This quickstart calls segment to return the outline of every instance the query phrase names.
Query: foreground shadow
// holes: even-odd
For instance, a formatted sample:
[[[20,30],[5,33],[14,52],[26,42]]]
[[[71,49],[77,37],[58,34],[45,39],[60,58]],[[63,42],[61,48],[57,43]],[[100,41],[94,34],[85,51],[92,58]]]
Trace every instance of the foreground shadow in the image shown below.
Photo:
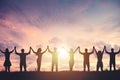
[[[111,71],[95,72],[83,72],[75,71],[69,72],[71,71],[62,71],[60,72],[14,72],[8,73],[4,72],[0,72],[0,80],[120,80],[119,74],[120,76],[120,71]]]

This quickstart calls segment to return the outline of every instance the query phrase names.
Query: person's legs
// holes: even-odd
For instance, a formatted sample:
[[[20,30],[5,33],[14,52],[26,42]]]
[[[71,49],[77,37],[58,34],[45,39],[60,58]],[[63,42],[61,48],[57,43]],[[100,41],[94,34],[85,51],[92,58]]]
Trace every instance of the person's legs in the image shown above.
[[[58,64],[56,62],[56,72],[58,72]]]
[[[99,63],[97,61],[97,66],[95,67],[97,67],[96,71],[99,71]]]
[[[41,68],[41,62],[39,65],[39,72]]]
[[[86,71],[86,63],[84,61],[83,65],[84,67],[84,71]]]
[[[73,65],[72,63],[70,71],[73,71]]]
[[[41,59],[37,59],[37,71],[40,71],[41,65]]]
[[[24,66],[24,71],[26,72],[27,71],[26,68],[26,64],[22,66]]]
[[[112,62],[110,62],[109,66],[110,64],[110,72],[112,69]]]
[[[37,71],[40,71],[40,65],[41,64],[37,63],[37,68],[38,66]]]
[[[53,73],[54,64],[52,61],[52,66],[51,70]]]
[[[39,64],[39,72],[41,68],[41,61]]]
[[[7,66],[5,66],[5,72],[7,72]]]
[[[101,62],[101,71],[103,71],[103,62]]]
[[[69,60],[69,69],[71,72],[71,62]]]
[[[20,64],[20,72],[22,72],[22,64]]]
[[[71,72],[73,69],[74,62],[73,64],[73,62],[69,62],[69,67]]]
[[[70,66],[70,71],[72,71],[72,66]]]
[[[90,65],[88,61],[87,66],[89,72],[90,70]]]
[[[10,72],[10,66],[8,66],[8,72]]]
[[[113,66],[115,72],[116,69],[116,63],[114,61]]]

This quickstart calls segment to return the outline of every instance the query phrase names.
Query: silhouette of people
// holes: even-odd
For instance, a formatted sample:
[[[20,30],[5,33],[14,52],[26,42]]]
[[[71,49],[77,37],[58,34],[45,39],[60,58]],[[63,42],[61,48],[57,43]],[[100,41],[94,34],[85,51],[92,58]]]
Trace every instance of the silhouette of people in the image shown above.
[[[84,62],[83,63],[84,67],[84,71],[86,71],[86,65],[88,69],[89,72],[90,70],[89,56],[93,53],[94,53],[94,49],[93,48],[92,52],[88,52],[88,49],[86,47],[85,52],[81,52],[80,50],[80,46],[79,49],[79,53],[83,55],[84,57]]]
[[[6,72],[10,72],[10,68],[11,64],[10,59],[10,55],[14,50],[14,49],[11,51],[9,51],[8,47],[7,49],[6,47],[5,52],[1,50],[0,51],[2,53],[5,55],[5,60],[4,64],[5,70]]]
[[[71,72],[73,70],[74,62],[74,54],[78,49],[77,47],[75,51],[71,48],[69,52],[69,67]]]
[[[37,61],[37,71],[40,71],[41,65],[42,56],[47,50],[46,48],[46,50],[42,52],[42,49],[40,48],[39,47],[36,53],[31,47],[30,47],[33,52],[34,53],[38,56]]]
[[[58,55],[57,48],[54,48],[54,51],[51,51],[49,48],[49,46],[47,46],[48,52],[52,54],[52,67],[51,69],[52,73],[55,65],[56,67],[56,73],[58,70]]]
[[[26,56],[30,54],[31,50],[30,48],[28,53],[23,52],[26,50],[22,49],[21,48],[21,53],[18,53],[16,49],[16,46],[15,48],[15,54],[16,54],[20,56],[20,72],[22,72],[22,65],[24,68],[25,73],[27,71],[26,68]]]
[[[99,51],[101,50],[97,51],[95,48],[94,46],[94,50],[97,56],[97,64],[96,69],[98,72],[100,67],[102,72],[103,70],[103,61],[102,63],[103,54],[105,49],[104,47],[103,51]]]
[[[120,47],[118,52],[114,52],[114,50],[115,49],[111,48],[111,52],[108,52],[106,49],[106,45],[105,48],[105,52],[110,55],[110,64],[109,62],[110,70],[111,72],[112,68],[112,64],[115,71],[116,69],[115,65],[116,66],[115,58],[116,54],[118,54],[120,51]]]

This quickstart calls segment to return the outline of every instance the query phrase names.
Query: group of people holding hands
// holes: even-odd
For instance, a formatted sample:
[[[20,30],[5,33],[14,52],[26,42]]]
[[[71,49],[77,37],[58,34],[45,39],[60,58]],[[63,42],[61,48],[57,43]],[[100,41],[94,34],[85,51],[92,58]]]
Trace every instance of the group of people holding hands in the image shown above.
[[[37,71],[40,71],[42,58],[42,56],[47,50],[50,54],[51,52],[52,58],[52,66],[51,71],[53,72],[54,67],[57,67],[55,68],[57,73],[58,69],[58,53],[57,48],[54,48],[53,52],[52,49],[51,51],[48,45],[45,51],[41,51],[43,50],[40,48],[37,49],[37,51],[34,51],[34,50],[31,46],[28,53],[27,52],[26,54],[24,49],[21,49],[21,52],[17,52],[16,47],[13,47],[15,48],[11,51],[10,52],[8,48],[5,49],[5,51],[2,51],[0,48],[0,52],[4,54],[5,55],[5,59],[4,64],[5,70],[6,72],[10,72],[11,63],[10,58],[10,54],[14,52],[15,50],[15,54],[19,55],[20,57],[20,71],[22,71],[22,67],[24,67],[24,71],[26,72],[27,71],[26,68],[26,56],[30,54],[31,52],[31,51],[37,55],[38,56],[37,61]],[[116,53],[112,47],[110,52],[109,53],[106,49],[106,46],[104,46],[103,50],[98,50],[98,52],[94,46],[92,50],[90,53],[86,47],[84,52],[81,52],[80,47],[78,47],[74,50],[71,48],[68,53],[69,53],[69,65],[70,71],[73,71],[74,61],[74,53],[78,52],[77,51],[81,54],[83,55],[83,59],[84,59],[83,63],[84,71],[86,71],[86,66],[88,69],[88,71],[90,71],[90,67],[89,56],[94,53],[96,53],[97,58],[97,62],[96,71],[99,71],[99,67],[100,68],[102,72],[103,70],[103,61],[102,63],[103,54],[105,53],[109,54],[110,58],[109,67],[110,65],[110,72],[112,69],[112,65],[115,71],[116,69],[115,65],[116,67],[115,58],[116,54],[120,53],[120,48]]]

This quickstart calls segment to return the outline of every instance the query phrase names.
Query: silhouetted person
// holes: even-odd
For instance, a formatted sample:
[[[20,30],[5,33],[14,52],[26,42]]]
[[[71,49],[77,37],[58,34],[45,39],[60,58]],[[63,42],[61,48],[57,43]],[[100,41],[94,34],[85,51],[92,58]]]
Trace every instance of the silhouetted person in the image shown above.
[[[41,65],[42,56],[47,50],[46,48],[46,50],[42,52],[42,49],[40,48],[39,47],[36,53],[31,47],[30,47],[33,52],[34,53],[38,56],[37,61],[37,71],[40,71]]]
[[[31,50],[30,48],[28,53],[25,53],[24,50],[25,49],[21,49],[21,53],[18,53],[16,50],[16,46],[15,48],[15,53],[20,56],[20,72],[22,72],[22,65],[24,68],[25,73],[26,71],[26,56],[30,54]]]
[[[103,70],[103,61],[102,63],[103,54],[105,49],[104,47],[103,51],[99,51],[101,50],[97,51],[95,48],[94,46],[94,50],[97,56],[97,64],[96,69],[98,72],[100,67],[102,72]]]
[[[89,56],[94,52],[94,48],[92,51],[93,52],[88,52],[88,49],[86,47],[85,52],[81,52],[80,50],[80,46],[79,48],[79,53],[83,55],[84,57],[84,62],[83,63],[84,67],[84,71],[86,71],[86,65],[88,69],[89,72],[90,70]]]
[[[112,68],[112,64],[115,71],[116,70],[115,66],[116,66],[115,58],[116,54],[118,54],[120,52],[120,48],[118,52],[114,52],[114,50],[115,49],[111,48],[111,52],[108,52],[106,49],[106,45],[105,48],[105,52],[110,55],[110,64],[109,62],[110,70],[111,72]]]
[[[6,48],[4,53],[1,49],[0,51],[5,55],[5,60],[4,64],[5,70],[6,72],[10,72],[10,68],[11,64],[10,59],[10,55],[14,50],[14,49],[11,51],[8,50],[10,49]]]
[[[52,55],[52,69],[51,67],[52,73],[55,65],[56,67],[56,73],[58,70],[58,55],[57,48],[54,48],[54,51],[51,51],[49,48],[49,46],[47,46],[48,52],[50,52]]]
[[[73,70],[74,62],[74,54],[77,50],[78,49],[77,47],[75,51],[71,48],[69,52],[69,67],[71,72]]]

